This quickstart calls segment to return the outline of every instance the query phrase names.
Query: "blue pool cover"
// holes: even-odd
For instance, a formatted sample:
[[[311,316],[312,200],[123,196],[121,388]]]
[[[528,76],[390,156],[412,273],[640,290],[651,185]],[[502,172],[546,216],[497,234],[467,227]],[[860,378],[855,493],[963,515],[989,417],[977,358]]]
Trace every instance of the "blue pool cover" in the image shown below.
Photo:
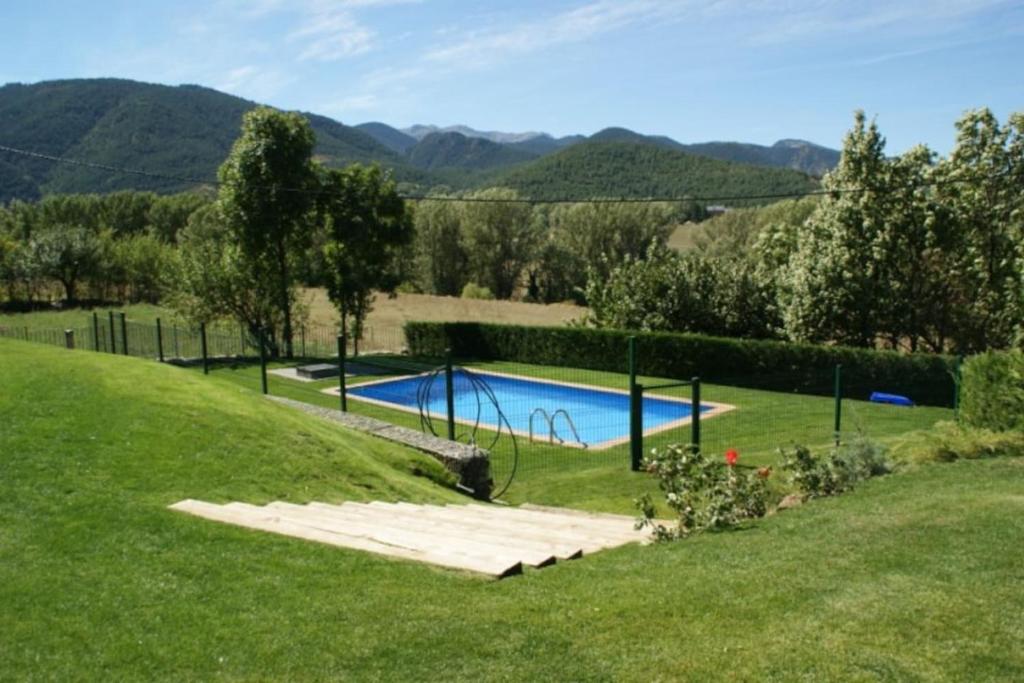
[[[551,415],[560,410],[566,411],[571,417],[581,441],[592,447],[608,446],[618,440],[627,439],[629,434],[629,395],[624,392],[474,371],[474,375],[483,380],[491,390],[513,430],[520,434],[528,434],[531,414],[539,407]],[[417,393],[425,376],[413,376],[349,387],[348,395],[394,405],[407,410],[418,411]],[[472,423],[476,420],[479,405],[481,427],[492,428],[499,422],[497,412],[492,402],[482,395],[478,405],[478,393],[464,372],[458,369],[453,376],[456,421]],[[693,408],[689,402],[647,395],[643,399],[644,431],[648,432],[690,417]],[[447,413],[444,374],[433,379],[427,403],[432,417],[443,419]],[[560,414],[554,421],[557,434],[568,443],[575,442],[567,422]],[[548,439],[548,426],[539,416],[534,419],[534,433],[537,438]],[[711,406],[701,405],[702,414],[711,410]]]

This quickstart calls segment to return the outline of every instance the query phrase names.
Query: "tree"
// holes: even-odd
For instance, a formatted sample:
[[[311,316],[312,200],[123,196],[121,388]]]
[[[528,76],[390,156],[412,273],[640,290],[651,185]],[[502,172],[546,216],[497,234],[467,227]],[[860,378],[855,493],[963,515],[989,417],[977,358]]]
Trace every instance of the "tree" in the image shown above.
[[[193,213],[187,225],[179,234],[179,247],[174,265],[174,280],[176,287],[170,298],[170,305],[193,323],[209,323],[229,314],[245,325],[252,339],[260,339],[266,329],[275,330],[279,321],[280,310],[273,299],[274,293],[253,279],[259,276],[249,265],[216,204],[209,204]],[[264,340],[272,354],[277,354],[279,349],[273,336]]]
[[[960,238],[951,271],[958,283],[954,296],[959,303],[953,344],[961,353],[1008,346],[1020,330],[1022,317],[1022,249],[1024,245],[1024,150],[1024,114],[1014,114],[1003,127],[988,108],[967,112],[957,123],[957,142],[950,156],[939,164],[937,171],[939,202],[948,209]]]
[[[319,213],[322,218],[325,235],[323,250],[328,295],[341,314],[342,330],[346,330],[346,318],[351,315],[353,337],[358,342],[362,335],[365,319],[371,308],[374,291],[392,292],[400,281],[396,257],[400,249],[411,242],[413,235],[412,219],[392,179],[377,166],[365,167],[355,164],[343,170],[322,169]]]
[[[853,128],[846,136],[839,165],[824,177],[824,187],[831,192],[810,217],[801,235],[787,274],[787,289],[790,293],[784,313],[787,333],[795,340],[820,341],[830,340],[857,346],[873,346],[882,327],[882,315],[891,303],[887,286],[885,255],[879,248],[886,223],[886,203],[889,186],[887,162],[884,152],[885,141],[874,122],[868,125],[864,113],[857,111]]]
[[[231,239],[238,244],[241,267],[246,270],[248,283],[259,290],[255,297],[262,302],[272,302],[276,313],[280,314],[285,356],[292,358],[293,308],[296,296],[293,262],[308,242],[316,178],[311,158],[315,137],[307,120],[297,113],[284,113],[265,107],[259,107],[246,113],[243,119],[242,132],[219,171],[220,187],[218,205]]]
[[[468,280],[468,256],[463,244],[461,213],[457,205],[450,201],[423,201],[416,206],[414,217],[415,232],[414,249],[416,268],[416,279],[423,291],[444,296],[458,296]]]
[[[471,278],[477,285],[490,289],[498,299],[510,299],[516,291],[525,268],[530,263],[536,250],[540,227],[534,220],[533,210],[529,204],[518,202],[519,197],[515,191],[502,188],[492,188],[473,194],[469,198],[476,201],[466,202],[463,207],[463,231]]]
[[[36,231],[30,244],[31,251],[43,274],[59,281],[65,289],[65,299],[68,304],[77,303],[77,286],[82,279],[92,275],[96,267],[99,244],[95,234],[87,228],[77,225],[65,225],[58,224]]]
[[[588,277],[607,278],[614,268],[628,260],[643,259],[652,243],[663,247],[679,218],[681,208],[669,203],[580,203],[555,207],[548,215],[550,245],[546,245],[540,250],[545,259],[556,267],[565,268],[565,274],[572,278],[572,289],[583,289]],[[550,276],[538,280],[556,278]]]

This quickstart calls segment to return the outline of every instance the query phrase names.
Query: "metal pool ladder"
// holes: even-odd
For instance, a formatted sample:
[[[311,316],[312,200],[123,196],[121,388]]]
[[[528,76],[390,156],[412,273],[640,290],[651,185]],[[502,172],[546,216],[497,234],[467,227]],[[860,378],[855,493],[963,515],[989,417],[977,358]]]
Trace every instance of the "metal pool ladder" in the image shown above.
[[[538,407],[531,414],[529,420],[529,437],[531,444],[534,440],[534,418],[539,414],[547,424],[549,435],[549,443],[553,444],[556,437],[560,444],[565,444],[565,440],[560,437],[557,432],[555,426],[555,420],[560,415],[564,416],[576,442],[580,444],[584,449],[588,448],[588,444],[580,439],[578,432],[569,413],[564,409],[559,409],[550,415],[545,409]]]

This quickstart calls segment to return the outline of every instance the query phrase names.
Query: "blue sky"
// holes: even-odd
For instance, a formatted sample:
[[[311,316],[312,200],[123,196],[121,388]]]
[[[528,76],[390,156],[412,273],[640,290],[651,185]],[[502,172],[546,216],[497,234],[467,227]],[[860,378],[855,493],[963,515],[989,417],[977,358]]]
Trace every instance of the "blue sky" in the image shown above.
[[[74,1],[40,0],[0,4],[0,24],[6,27],[0,47],[0,83],[83,77],[115,76],[168,84],[197,83],[283,108],[317,112],[351,124],[375,119],[400,127],[415,123],[466,124],[482,129],[589,134],[612,124],[686,141],[737,140],[767,144],[784,137],[799,137],[837,148],[858,107],[876,117],[893,153],[922,142],[945,154],[954,142],[953,122],[966,109],[988,105],[1003,121],[1010,112],[1024,110],[1024,3],[1001,0],[571,0],[478,2],[465,0],[276,0]]]

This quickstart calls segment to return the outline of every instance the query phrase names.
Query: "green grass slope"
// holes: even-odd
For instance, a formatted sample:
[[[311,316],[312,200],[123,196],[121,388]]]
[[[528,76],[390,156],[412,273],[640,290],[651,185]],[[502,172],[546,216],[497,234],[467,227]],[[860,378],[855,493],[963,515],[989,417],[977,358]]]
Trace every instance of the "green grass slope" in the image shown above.
[[[563,680],[596,681],[709,680],[1021,680],[1024,676],[1024,542],[1024,459],[994,459],[925,466],[869,481],[851,493],[767,518],[748,528],[663,546],[624,547],[499,582],[193,519],[164,510],[165,503],[186,495],[216,499],[382,497],[440,500],[450,495],[406,473],[411,460],[316,424],[223,381],[146,362],[0,341],[0,677],[15,680]]]

